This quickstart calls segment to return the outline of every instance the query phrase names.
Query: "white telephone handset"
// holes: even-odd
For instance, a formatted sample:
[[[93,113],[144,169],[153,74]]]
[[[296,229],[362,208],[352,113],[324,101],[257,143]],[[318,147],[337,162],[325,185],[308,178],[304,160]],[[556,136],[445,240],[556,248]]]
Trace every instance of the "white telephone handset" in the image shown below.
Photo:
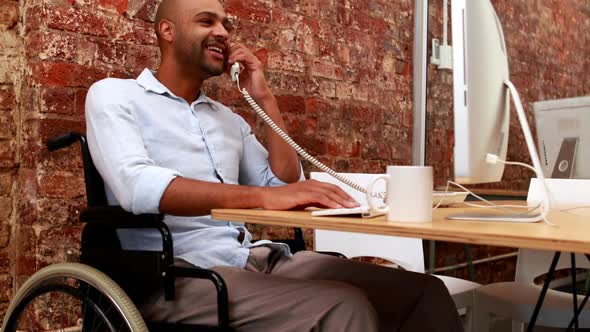
[[[235,62],[231,67],[230,72],[230,76],[233,82],[234,82],[238,81],[240,72],[241,72],[241,65],[239,62]]]
[[[250,96],[247,90],[241,88],[239,82],[239,76],[241,69],[241,64],[237,62],[231,66],[230,73],[232,81],[237,82],[238,90],[242,93],[249,104],[264,121],[284,140],[291,146],[304,158],[323,171],[353,188],[361,192],[365,193],[368,191],[364,187],[342,176],[319,161],[310,155],[292,140],[285,132],[280,129]],[[381,196],[385,193],[379,193],[375,196],[379,198],[385,198]]]

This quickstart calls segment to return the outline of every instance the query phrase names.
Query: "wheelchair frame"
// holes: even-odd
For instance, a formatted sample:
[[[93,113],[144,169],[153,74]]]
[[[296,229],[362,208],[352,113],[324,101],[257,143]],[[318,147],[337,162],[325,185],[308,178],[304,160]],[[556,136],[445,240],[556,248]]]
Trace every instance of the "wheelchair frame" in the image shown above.
[[[132,331],[177,331],[230,331],[227,287],[221,276],[214,271],[200,268],[190,268],[174,266],[172,237],[167,225],[163,221],[163,216],[156,214],[135,215],[117,206],[108,206],[102,178],[94,166],[85,135],[80,133],[70,132],[48,140],[47,147],[50,151],[59,150],[80,141],[86,189],[87,207],[80,215],[80,221],[86,223],[82,235],[80,263],[67,263],[55,264],[37,272],[19,289],[7,312],[2,331],[9,332],[27,304],[43,291],[59,291],[75,295],[79,293],[69,286],[47,281],[50,277],[71,278],[89,287],[93,288],[109,299]],[[204,279],[211,281],[217,293],[217,326],[191,325],[166,322],[149,322],[145,324],[133,302],[144,300],[147,292],[163,288],[166,301],[175,299],[174,280],[179,277],[184,277]],[[117,229],[143,229],[150,228],[158,230],[162,237],[162,251],[149,251],[123,250],[116,234]],[[295,228],[295,239],[280,241],[287,243],[293,252],[306,249],[301,229]],[[85,296],[85,305],[92,304],[92,298]],[[122,266],[133,271],[131,275],[124,272]],[[50,287],[42,285],[48,282]],[[115,331],[111,325],[111,331]]]

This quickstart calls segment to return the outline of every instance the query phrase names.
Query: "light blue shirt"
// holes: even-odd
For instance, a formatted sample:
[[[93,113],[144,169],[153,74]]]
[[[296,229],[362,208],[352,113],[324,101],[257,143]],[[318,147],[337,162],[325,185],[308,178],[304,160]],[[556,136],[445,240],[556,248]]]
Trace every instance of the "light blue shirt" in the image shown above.
[[[109,204],[120,205],[126,210],[136,214],[147,213],[159,213],[160,200],[168,185],[177,176],[208,182],[257,186],[276,186],[286,184],[275,176],[271,170],[266,149],[257,141],[246,121],[223,105],[207,97],[201,92],[197,100],[189,104],[158,81],[150,70],[145,69],[136,80],[108,78],[95,83],[89,90],[86,101],[87,138],[93,161],[104,180]],[[175,256],[201,267],[226,266],[245,266],[249,253],[252,236],[242,224],[212,220],[211,216],[181,217],[166,215],[164,221],[169,226],[173,239]],[[118,231],[124,248],[131,249],[157,250],[161,248],[161,239],[159,233],[145,230]],[[289,255],[287,245],[259,240],[256,245],[267,245],[280,246]],[[237,236],[244,232],[244,240],[240,243]]]

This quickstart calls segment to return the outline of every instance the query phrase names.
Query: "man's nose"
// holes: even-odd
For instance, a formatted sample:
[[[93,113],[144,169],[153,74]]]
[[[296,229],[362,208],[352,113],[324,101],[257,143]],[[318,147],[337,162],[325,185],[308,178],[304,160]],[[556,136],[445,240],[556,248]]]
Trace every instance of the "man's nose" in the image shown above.
[[[225,27],[220,23],[217,23],[213,32],[216,37],[222,37],[225,41],[228,37],[229,39],[229,33]]]

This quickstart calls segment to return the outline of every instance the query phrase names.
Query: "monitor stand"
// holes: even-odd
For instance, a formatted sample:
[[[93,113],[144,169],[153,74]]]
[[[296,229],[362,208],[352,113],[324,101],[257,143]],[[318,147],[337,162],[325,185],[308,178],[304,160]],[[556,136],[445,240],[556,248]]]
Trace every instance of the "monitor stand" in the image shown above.
[[[554,166],[551,178],[571,179],[573,176],[574,165],[577,146],[579,139],[578,137],[567,137],[569,138],[564,138]]]
[[[522,222],[527,223],[537,222],[543,220],[548,224],[553,225],[545,218],[551,207],[545,180],[541,166],[540,160],[535,146],[526,115],[519,96],[518,92],[513,84],[509,81],[505,81],[504,84],[508,89],[515,106],[517,115],[521,126],[537,178],[541,181],[545,193],[544,198],[540,207],[540,213],[522,212],[524,213],[506,213],[495,209],[495,211],[478,211],[462,214],[456,214],[447,216],[448,219],[457,220],[484,221]]]
[[[466,213],[460,214],[455,214],[449,215],[445,218],[452,220],[482,221],[493,221],[525,223],[534,223],[539,221],[543,219],[542,215],[538,213],[537,214],[519,213],[509,213],[498,211],[481,211],[479,212]]]

